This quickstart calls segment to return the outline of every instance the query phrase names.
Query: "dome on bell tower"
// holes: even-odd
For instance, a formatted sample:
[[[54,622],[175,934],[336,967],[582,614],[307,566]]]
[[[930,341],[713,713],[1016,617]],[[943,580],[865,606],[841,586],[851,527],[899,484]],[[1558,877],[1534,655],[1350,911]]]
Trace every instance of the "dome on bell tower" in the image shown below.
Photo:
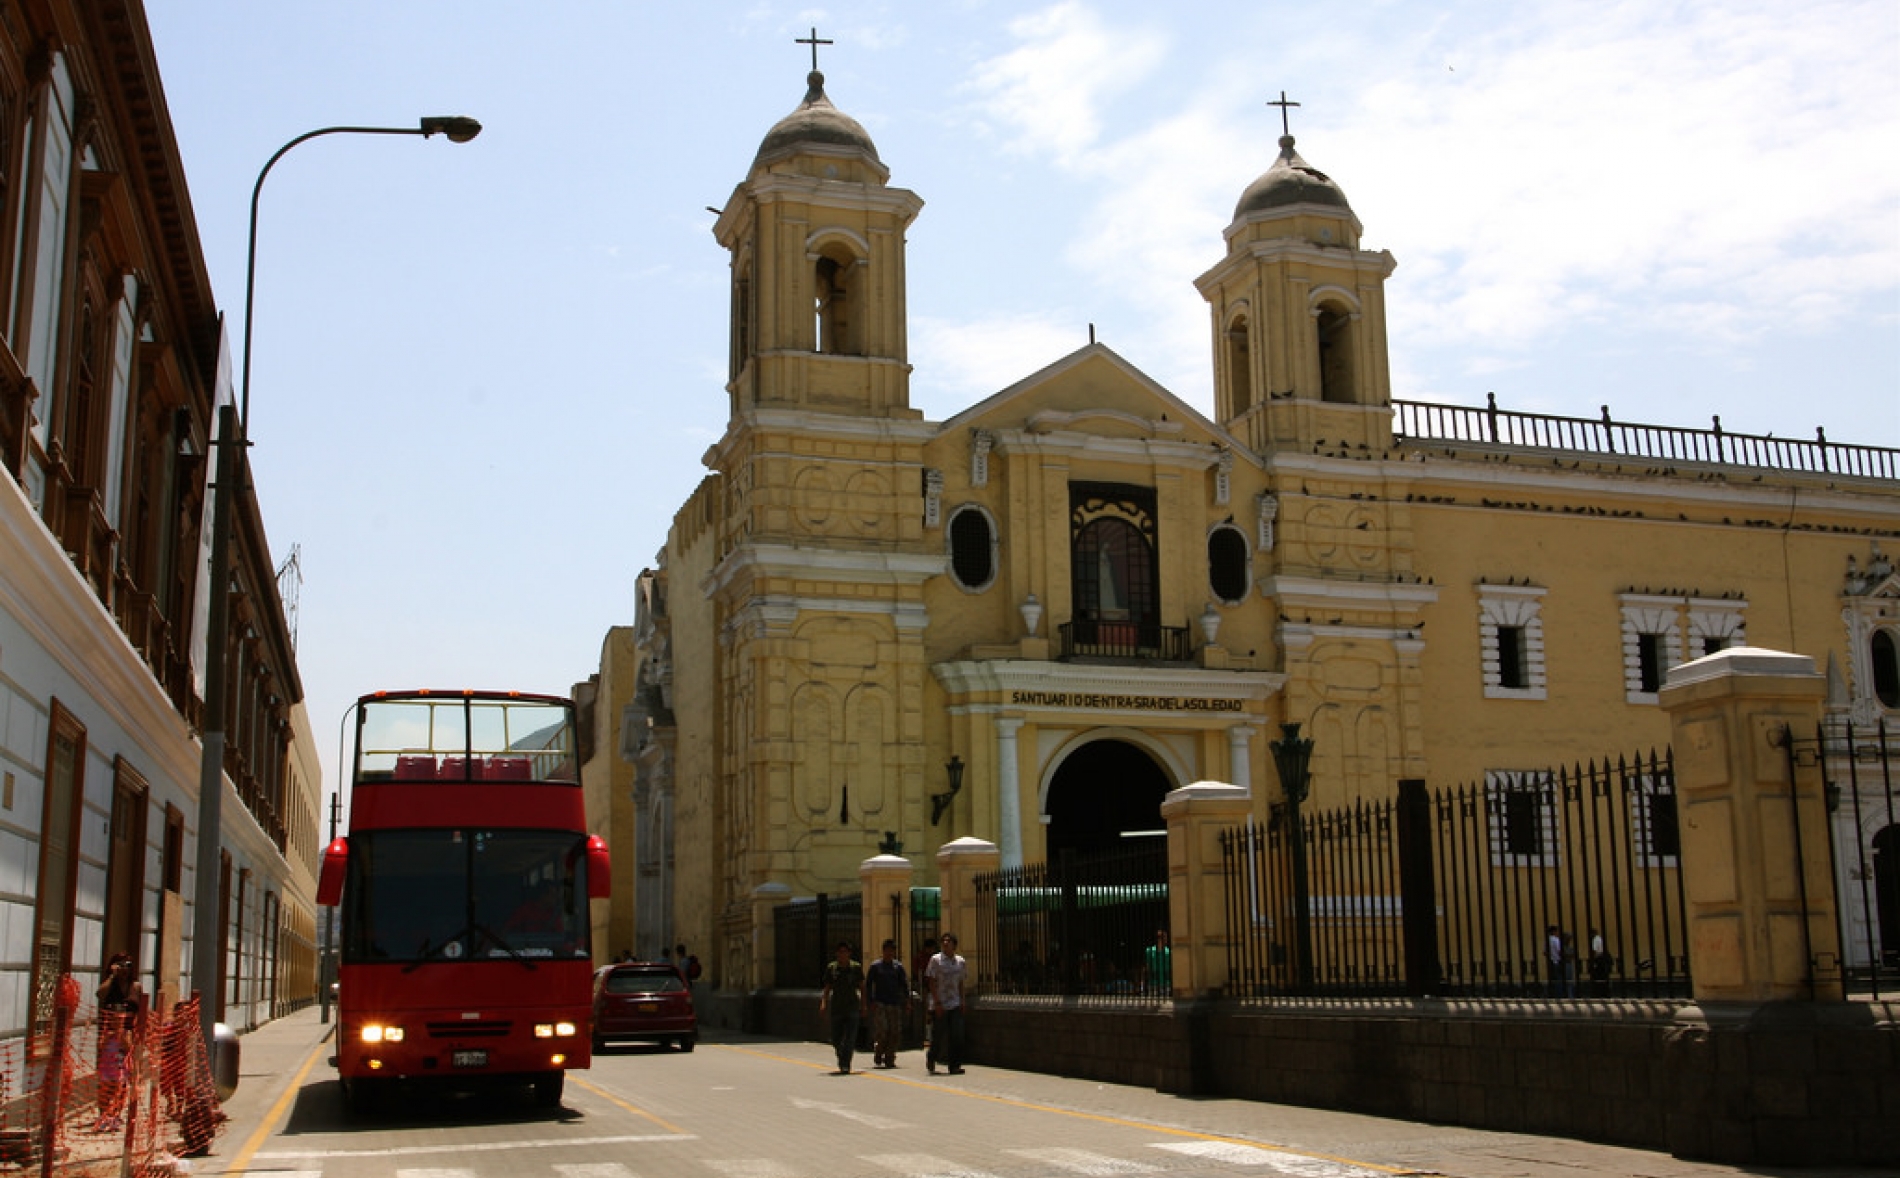
[[[1244,191],[1236,207],[1234,217],[1237,221],[1253,213],[1265,212],[1301,204],[1328,206],[1351,212],[1346,196],[1332,179],[1304,161],[1294,148],[1294,137],[1287,133],[1279,139],[1280,153],[1272,165]]]
[[[775,124],[762,141],[753,163],[753,169],[802,152],[824,155],[861,155],[865,161],[883,170],[875,145],[861,124],[835,107],[824,92],[824,75],[815,69],[808,74],[808,91],[798,108]]]

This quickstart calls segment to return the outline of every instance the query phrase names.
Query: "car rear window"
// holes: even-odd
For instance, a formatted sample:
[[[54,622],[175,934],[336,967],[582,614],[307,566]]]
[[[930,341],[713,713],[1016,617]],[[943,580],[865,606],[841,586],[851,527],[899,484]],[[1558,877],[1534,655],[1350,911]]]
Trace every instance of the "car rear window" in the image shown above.
[[[677,974],[670,972],[628,972],[610,973],[604,988],[607,993],[619,995],[683,991],[686,987]]]

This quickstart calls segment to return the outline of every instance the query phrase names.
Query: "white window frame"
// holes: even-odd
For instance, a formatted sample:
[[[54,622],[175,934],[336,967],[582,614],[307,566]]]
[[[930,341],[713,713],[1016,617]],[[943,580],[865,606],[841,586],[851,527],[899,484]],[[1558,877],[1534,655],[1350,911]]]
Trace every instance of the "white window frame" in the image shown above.
[[[1691,598],[1688,603],[1688,648],[1696,658],[1712,652],[1703,650],[1704,643],[1710,638],[1721,639],[1723,649],[1733,646],[1747,645],[1744,613],[1747,603],[1743,601]]]
[[[1672,791],[1666,795],[1657,789],[1657,780],[1654,774],[1641,772],[1631,773],[1626,782],[1626,796],[1628,804],[1629,835],[1638,865],[1651,868],[1673,868],[1679,865],[1677,854],[1657,854],[1654,849],[1652,809],[1659,797],[1666,796],[1676,802],[1676,794]],[[1678,817],[1678,847],[1681,839],[1680,818]]]
[[[1560,865],[1561,860],[1555,777],[1549,770],[1486,770],[1484,785],[1491,862],[1494,867],[1551,867]],[[1531,793],[1539,796],[1537,838],[1538,850],[1530,855],[1508,851],[1509,811],[1502,799],[1506,794]]]
[[[1543,587],[1484,585],[1478,586],[1481,660],[1485,697],[1499,699],[1546,700],[1548,683],[1545,646],[1541,615],[1542,600],[1549,590]],[[1513,627],[1521,629],[1524,634],[1526,687],[1509,687],[1502,682],[1499,629]]]
[[[1659,679],[1666,679],[1668,670],[1686,661],[1680,598],[1633,594],[1623,594],[1621,600],[1621,623],[1625,674],[1626,702],[1639,705],[1656,705],[1659,692],[1643,690],[1640,647],[1642,635],[1660,635],[1664,640],[1664,664],[1659,670]]]

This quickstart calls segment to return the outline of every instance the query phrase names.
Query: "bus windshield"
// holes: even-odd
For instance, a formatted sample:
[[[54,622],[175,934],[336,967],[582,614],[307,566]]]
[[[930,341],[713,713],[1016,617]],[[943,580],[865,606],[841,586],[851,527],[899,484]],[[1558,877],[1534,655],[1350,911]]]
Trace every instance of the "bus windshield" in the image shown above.
[[[474,697],[447,695],[408,695],[388,699],[366,698],[360,705],[356,773],[357,781],[481,781],[574,783],[578,781],[570,709],[566,702],[537,698]]]
[[[559,831],[467,828],[364,830],[351,836],[342,956],[345,963],[507,960],[589,957],[586,835]]]

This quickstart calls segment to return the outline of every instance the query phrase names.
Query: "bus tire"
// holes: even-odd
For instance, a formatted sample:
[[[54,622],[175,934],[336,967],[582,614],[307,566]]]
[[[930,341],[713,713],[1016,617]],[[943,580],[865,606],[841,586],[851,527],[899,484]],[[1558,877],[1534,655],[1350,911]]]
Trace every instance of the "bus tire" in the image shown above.
[[[696,1035],[690,1034],[688,1035],[680,1036],[676,1041],[680,1049],[685,1052],[689,1052],[693,1051],[696,1043]]]
[[[368,1078],[344,1078],[340,1081],[345,1109],[354,1116],[367,1116],[376,1109],[378,1092],[376,1083]]]
[[[556,1071],[536,1076],[532,1083],[534,1105],[538,1107],[551,1108],[560,1106],[564,1084],[565,1072]]]

